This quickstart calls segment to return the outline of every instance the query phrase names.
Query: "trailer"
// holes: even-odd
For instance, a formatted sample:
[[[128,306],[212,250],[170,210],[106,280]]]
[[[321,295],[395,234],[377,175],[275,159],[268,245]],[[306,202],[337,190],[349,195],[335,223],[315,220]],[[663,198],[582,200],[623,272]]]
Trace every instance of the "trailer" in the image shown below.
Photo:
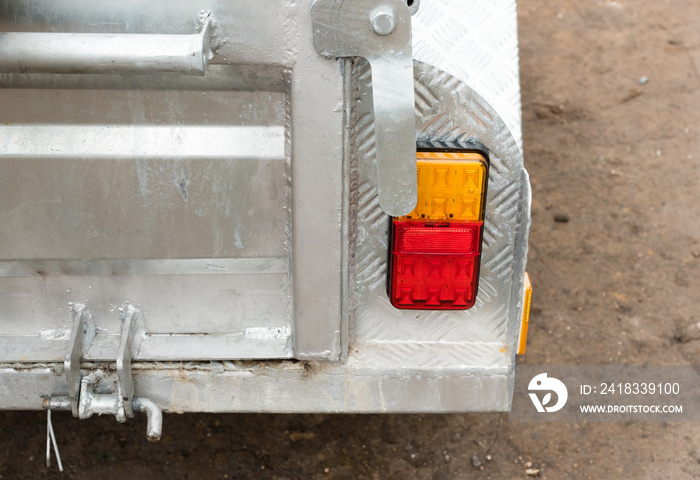
[[[135,1],[0,0],[0,409],[71,410],[78,419],[109,413],[122,422],[142,411],[149,415],[148,439],[161,438],[162,412],[507,412],[511,401],[516,355],[524,350],[531,292],[525,271],[530,219],[530,187],[522,156],[516,6],[514,0],[206,0]]]

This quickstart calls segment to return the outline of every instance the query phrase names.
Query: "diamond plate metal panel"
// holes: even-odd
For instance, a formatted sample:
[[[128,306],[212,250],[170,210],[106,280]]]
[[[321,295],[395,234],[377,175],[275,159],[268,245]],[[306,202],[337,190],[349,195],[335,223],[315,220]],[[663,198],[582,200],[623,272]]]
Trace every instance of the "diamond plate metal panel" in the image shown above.
[[[518,145],[522,150],[521,107],[518,53],[517,9],[515,0],[423,0],[417,14],[412,18],[414,59],[437,67],[469,85],[491,104],[510,130]]]
[[[419,370],[435,372],[446,369],[456,369],[472,370],[474,374],[484,365],[502,365],[501,345],[496,343],[460,342],[427,342],[411,341],[389,342],[370,342],[363,344],[357,345],[353,355],[353,364],[361,365],[366,369],[386,370],[390,369]]]
[[[529,186],[520,151],[508,128],[488,103],[459,79],[430,66],[415,62],[416,111],[418,140],[453,142],[468,139],[477,139],[489,148],[491,164],[485,216],[485,229],[479,290],[475,307],[465,311],[416,311],[396,310],[390,303],[386,293],[386,280],[389,218],[379,209],[373,165],[375,160],[368,79],[366,62],[355,64],[355,122],[352,126],[353,152],[351,167],[353,181],[358,185],[351,198],[351,222],[356,222],[351,229],[351,285],[355,285],[350,341],[351,357],[362,356],[362,364],[401,365],[460,365],[485,368],[512,365],[521,311],[522,280],[527,247],[526,234],[529,222]]]

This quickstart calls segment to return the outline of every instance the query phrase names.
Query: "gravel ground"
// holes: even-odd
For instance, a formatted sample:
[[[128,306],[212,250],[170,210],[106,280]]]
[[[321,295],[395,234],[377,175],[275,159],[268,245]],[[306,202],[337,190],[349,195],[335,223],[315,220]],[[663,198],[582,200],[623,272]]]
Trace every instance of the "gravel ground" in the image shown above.
[[[700,364],[700,334],[693,325],[700,321],[700,203],[698,199],[700,144],[700,3],[695,0],[521,0],[519,7],[525,155],[533,186],[533,220],[528,267],[535,289],[528,349],[519,362],[529,364]],[[164,440],[154,445],[146,443],[143,418],[122,425],[107,417],[78,422],[65,413],[56,413],[54,422],[66,467],[63,476],[43,466],[45,419],[44,413],[7,412],[0,415],[0,477],[5,478],[144,478],[379,479],[525,478],[574,479],[628,478],[673,479],[700,478],[700,429],[694,424],[510,424],[504,414],[436,415],[166,415]]]

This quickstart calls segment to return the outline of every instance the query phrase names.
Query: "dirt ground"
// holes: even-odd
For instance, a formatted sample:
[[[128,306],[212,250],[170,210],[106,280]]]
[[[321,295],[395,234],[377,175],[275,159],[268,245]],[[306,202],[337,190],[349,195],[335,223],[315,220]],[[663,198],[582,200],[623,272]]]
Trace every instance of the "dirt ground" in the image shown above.
[[[700,338],[689,326],[700,321],[700,58],[700,3],[696,0],[521,0],[519,4],[525,157],[533,185],[533,220],[528,267],[535,291],[527,353],[518,360],[526,364],[700,364]],[[371,479],[527,478],[526,465],[539,471],[539,478],[557,479],[622,478],[677,479],[700,478],[700,429],[697,424],[510,424],[504,414],[435,415],[166,415],[164,440],[154,445],[146,443],[144,419],[122,425],[107,417],[78,422],[65,413],[55,413],[55,424],[67,472],[62,475],[43,466],[45,414],[11,412],[0,415],[0,474],[2,478],[150,478]],[[473,466],[473,455],[477,456],[481,467]]]

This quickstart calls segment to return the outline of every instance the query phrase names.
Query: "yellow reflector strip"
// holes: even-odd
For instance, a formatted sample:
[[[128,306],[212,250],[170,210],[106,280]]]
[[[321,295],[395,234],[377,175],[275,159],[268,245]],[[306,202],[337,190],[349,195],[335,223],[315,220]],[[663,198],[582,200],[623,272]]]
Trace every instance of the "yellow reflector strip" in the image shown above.
[[[416,208],[408,215],[396,219],[400,221],[415,220],[436,221],[478,222],[483,220],[486,161],[483,156],[477,153],[429,152],[417,152],[418,202]]]
[[[519,339],[518,354],[522,354],[525,353],[526,344],[529,322],[530,311],[532,295],[532,288],[529,276],[526,272],[524,279],[525,289],[523,315]]]

